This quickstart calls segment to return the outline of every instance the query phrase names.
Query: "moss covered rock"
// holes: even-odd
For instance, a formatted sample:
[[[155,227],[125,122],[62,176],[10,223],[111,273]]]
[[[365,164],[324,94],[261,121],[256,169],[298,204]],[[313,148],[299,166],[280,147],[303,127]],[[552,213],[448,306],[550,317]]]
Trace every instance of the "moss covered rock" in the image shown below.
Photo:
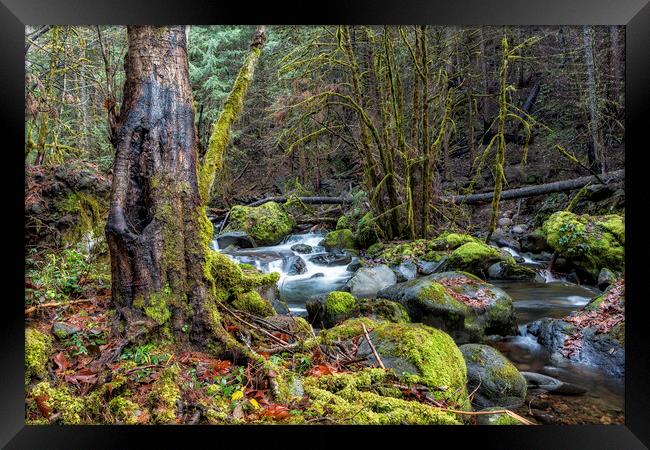
[[[552,248],[568,258],[576,265],[583,268],[591,274],[591,278],[596,279],[600,270],[604,267],[617,271],[624,269],[625,226],[623,217],[615,214],[600,216],[578,215],[565,211],[560,211],[551,215],[544,223],[542,229],[546,236],[548,243]]]
[[[497,407],[514,408],[522,405],[525,399],[527,391],[527,382],[523,376],[512,363],[497,350],[487,345],[473,344],[459,346],[467,366],[468,388],[471,392],[477,389],[473,402],[482,407]]]
[[[465,244],[470,243],[480,243],[479,240],[467,234],[459,233],[454,233],[444,232],[434,239],[431,242],[432,247],[437,250],[454,250],[459,247]]]
[[[50,408],[51,414],[59,414],[60,419],[60,423],[68,425],[82,424],[87,407],[85,400],[87,398],[73,395],[66,386],[55,387],[44,381],[36,385],[32,390],[30,394],[33,398],[42,398],[46,407]]]
[[[401,378],[409,383],[416,383],[428,386],[435,392],[434,397],[461,405],[465,405],[467,401],[467,393],[465,389],[466,379],[466,370],[462,355],[451,337],[442,331],[422,324],[384,322],[375,327],[369,334],[371,340],[385,367],[392,370]],[[368,355],[369,360],[373,360],[372,351],[367,340],[363,339],[359,345],[358,355]],[[444,391],[437,391],[432,388],[444,388]]]
[[[403,306],[395,302],[383,299],[357,299],[349,293],[335,291],[330,293],[324,298],[314,298],[307,302],[306,306],[308,313],[309,322],[321,327],[330,328],[347,320],[352,318],[361,316],[379,320],[385,320],[398,323],[410,321],[408,314]]]
[[[150,395],[150,400],[154,406],[153,413],[153,418],[156,423],[163,424],[170,424],[176,422],[176,415],[177,403],[180,399],[181,393],[177,383],[177,378],[179,373],[179,369],[175,364],[163,370],[159,379],[155,381],[152,387]]]
[[[358,247],[364,249],[369,247],[378,242],[381,231],[374,218],[371,212],[367,212],[358,222],[356,228],[355,241]]]
[[[329,250],[334,249],[354,249],[356,245],[353,232],[349,229],[340,229],[328,233],[324,238],[320,245],[324,247]]]
[[[27,328],[25,332],[25,382],[28,383],[32,377],[43,378],[47,375],[47,366],[52,350],[52,340],[50,336],[43,333],[34,328]]]
[[[507,414],[502,412],[496,412],[493,414],[483,414],[476,416],[476,425],[523,425],[522,422]],[[482,412],[499,411],[503,411],[503,408],[499,407],[494,407],[490,408],[485,408],[480,411]]]
[[[319,377],[309,377],[305,379],[304,386],[305,393],[311,402],[305,412],[304,417],[327,417],[332,423],[345,424],[397,425],[408,424],[441,424],[450,425],[463,423],[453,414],[418,402],[408,401],[398,397],[399,391],[393,396],[387,393],[382,385],[388,376],[382,369],[366,369],[350,374],[336,374]]]
[[[488,276],[488,270],[490,266],[503,260],[514,264],[514,260],[510,255],[500,251],[496,248],[480,242],[467,242],[459,247],[451,253],[445,264],[446,270],[458,270],[471,273],[486,279]]]
[[[461,272],[444,272],[419,278],[392,286],[380,291],[378,297],[389,299],[402,304],[407,310],[412,321],[424,323],[448,332],[457,342],[478,342],[487,334],[511,335],[516,329],[514,311],[512,299],[502,290],[485,282],[470,274]]]
[[[527,281],[544,283],[544,278],[539,273],[529,267],[511,262],[503,262],[503,261],[494,264],[488,268],[488,277],[493,280],[506,280]]]
[[[257,291],[254,290],[243,293],[236,294],[232,304],[237,309],[246,311],[259,316],[264,317],[275,315],[275,311],[271,303],[262,297]]]
[[[245,231],[258,245],[273,245],[279,242],[290,233],[295,225],[295,221],[293,217],[284,210],[281,206],[274,202],[268,202],[256,207],[250,207],[237,205],[230,210],[229,223],[226,229],[234,231]]]

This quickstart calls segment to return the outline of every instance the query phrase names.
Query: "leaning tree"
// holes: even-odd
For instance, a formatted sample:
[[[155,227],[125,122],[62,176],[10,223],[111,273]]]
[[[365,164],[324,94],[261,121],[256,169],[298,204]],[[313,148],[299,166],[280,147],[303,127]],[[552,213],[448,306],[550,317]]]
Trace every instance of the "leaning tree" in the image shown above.
[[[157,27],[134,26],[128,28],[128,51],[125,62],[126,79],[122,104],[112,140],[116,150],[109,216],[106,231],[111,260],[113,302],[118,312],[114,332],[125,336],[125,341],[131,341],[144,333],[161,332],[166,338],[220,351],[242,347],[223,328],[220,314],[221,308],[232,296],[251,293],[261,286],[274,282],[277,276],[243,272],[240,267],[210,248],[213,230],[204,208],[214,178],[206,168],[213,167],[225,150],[230,126],[238,114],[258,56],[265,39],[265,28],[259,29],[251,45],[251,51],[234,84],[232,93],[213,128],[214,138],[202,164],[198,159],[194,109],[188,67],[186,31],[184,26]]]

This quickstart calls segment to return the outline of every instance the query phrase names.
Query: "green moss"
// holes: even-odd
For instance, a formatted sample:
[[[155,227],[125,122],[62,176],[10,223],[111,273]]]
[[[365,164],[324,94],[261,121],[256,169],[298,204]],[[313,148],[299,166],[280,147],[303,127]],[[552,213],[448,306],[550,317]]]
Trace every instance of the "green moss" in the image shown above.
[[[347,229],[351,229],[353,224],[353,222],[349,215],[342,215],[337,221],[336,230]]]
[[[377,242],[381,234],[381,230],[378,226],[371,212],[367,212],[357,223],[355,238],[356,245],[360,248],[367,248]],[[338,223],[337,228],[338,230]]]
[[[350,312],[356,308],[356,299],[349,292],[332,291],[327,295],[324,305],[324,309],[327,314],[334,315],[351,313]]]
[[[462,354],[450,336],[440,330],[421,324],[402,324],[384,323],[373,329],[371,337],[377,350],[388,368],[394,360],[396,373],[410,383],[418,383],[433,387],[447,387],[444,392],[435,394],[445,399],[464,406],[469,405],[465,386],[467,381],[466,367]],[[402,368],[400,360],[405,360],[409,363]]]
[[[231,127],[240,115],[243,108],[244,100],[248,87],[253,77],[255,67],[261,51],[259,47],[252,47],[234,82],[232,89],[223,106],[217,120],[213,125],[208,147],[201,168],[197,167],[197,174],[199,185],[199,191],[204,204],[208,203],[209,197],[216,174],[222,170],[225,152],[230,139]]]
[[[432,240],[432,244],[435,249],[440,250],[453,250],[465,244],[470,243],[481,243],[478,239],[466,234],[444,232],[436,238]]]
[[[62,213],[71,215],[77,217],[77,224],[65,233],[64,241],[68,243],[75,243],[87,235],[93,238],[103,236],[103,229],[106,223],[107,211],[107,206],[105,201],[101,201],[92,195],[84,192],[73,192],[59,202],[58,208]]]
[[[209,269],[210,277],[215,283],[220,289],[224,289],[235,294],[242,293],[261,287],[274,285],[279,280],[280,274],[275,272],[268,274],[264,274],[253,268],[249,269],[244,269],[225,255],[214,251],[210,251],[209,256]],[[219,298],[218,292],[214,291],[215,298]]]
[[[376,327],[382,321],[378,321],[365,317],[358,318],[354,318],[347,320],[333,328],[321,331],[318,337],[319,341],[325,344],[330,345],[338,341],[344,341],[353,337],[359,336],[363,334],[363,329],[362,325],[364,325],[368,330]]]
[[[455,299],[450,295],[448,293],[445,287],[439,283],[432,281],[430,284],[424,287],[418,292],[417,298],[421,303],[431,302],[436,304],[449,306],[459,310],[468,311],[468,307]]]
[[[382,242],[377,242],[369,247],[366,252],[366,254],[370,257],[375,257],[380,255],[383,250],[384,250],[385,246]]]
[[[261,295],[255,290],[236,294],[232,304],[237,309],[246,311],[259,316],[264,317],[270,316],[276,314],[271,304],[263,298],[262,299]]]
[[[484,275],[489,267],[494,263],[502,260],[506,261],[513,258],[504,256],[495,248],[480,242],[469,242],[457,248],[449,257],[446,264],[447,268],[466,271],[472,273]]]
[[[625,234],[624,221],[623,217],[615,214],[604,216],[577,215],[566,211],[560,211],[551,215],[544,224],[542,228],[549,244],[552,248],[570,259],[575,263],[582,266],[589,271],[596,277],[599,270],[605,266],[613,270],[622,270],[624,266],[624,254]]]
[[[136,414],[139,410],[139,406],[133,402],[120,396],[121,397],[116,397],[109,401],[108,408],[118,422],[130,425],[137,424],[138,422],[138,417]]]
[[[337,423],[350,424],[460,424],[457,418],[452,414],[421,403],[383,395],[377,393],[379,385],[386,377],[386,373],[380,369],[364,369],[352,374],[337,374],[320,377],[310,377],[306,379],[304,385],[305,391],[311,402],[305,413],[306,417],[312,415],[316,417],[325,416]]]
[[[47,366],[52,350],[52,341],[51,337],[41,332],[34,328],[27,328],[25,332],[25,384],[29,383],[30,379],[35,376],[41,378],[47,376]]]
[[[343,249],[355,249],[355,242],[353,232],[349,229],[342,229],[330,232],[326,235],[321,245],[328,249],[336,248]]]
[[[61,423],[72,425],[82,423],[82,416],[86,410],[86,406],[83,397],[73,396],[66,386],[57,387],[53,387],[47,382],[41,382],[34,387],[31,392],[32,397],[43,397],[45,403],[51,410],[51,414],[59,414]]]
[[[155,381],[152,387],[150,395],[150,399],[155,406],[153,417],[154,421],[161,424],[174,423],[176,420],[176,403],[180,398],[180,390],[176,383],[176,379],[179,373],[178,367],[174,365],[163,370],[158,380]]]
[[[244,231],[260,245],[272,245],[277,243],[284,237],[290,233],[295,225],[295,221],[293,217],[285,212],[276,202],[268,202],[257,207],[235,206],[230,210],[229,223],[226,230],[237,230]]]
[[[407,311],[404,306],[397,302],[385,299],[359,299],[358,303],[360,314],[363,316],[372,318],[376,320],[386,320],[397,323],[407,323],[411,321]]]
[[[162,325],[170,319],[171,315],[169,305],[172,301],[173,295],[169,287],[165,286],[160,292],[154,293],[149,296],[148,305],[143,308],[146,316],[154,320],[157,324]]]

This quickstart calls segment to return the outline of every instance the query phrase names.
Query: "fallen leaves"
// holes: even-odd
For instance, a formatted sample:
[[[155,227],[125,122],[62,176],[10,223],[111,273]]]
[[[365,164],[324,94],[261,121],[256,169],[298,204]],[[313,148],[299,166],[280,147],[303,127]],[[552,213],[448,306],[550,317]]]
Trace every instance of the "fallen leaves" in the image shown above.
[[[275,420],[283,420],[291,416],[287,407],[277,404],[270,404],[261,412],[260,416],[271,418]]]
[[[54,371],[55,375],[60,375],[67,371],[70,366],[70,362],[63,352],[59,352],[52,358],[56,366],[57,366]]]
[[[51,414],[52,408],[45,402],[50,398],[46,395],[42,395],[40,396],[36,396],[34,399],[36,403],[37,407],[44,418],[49,419]]]
[[[321,364],[315,366],[310,369],[307,375],[318,377],[326,375],[331,375],[340,371],[337,368],[328,364]]]

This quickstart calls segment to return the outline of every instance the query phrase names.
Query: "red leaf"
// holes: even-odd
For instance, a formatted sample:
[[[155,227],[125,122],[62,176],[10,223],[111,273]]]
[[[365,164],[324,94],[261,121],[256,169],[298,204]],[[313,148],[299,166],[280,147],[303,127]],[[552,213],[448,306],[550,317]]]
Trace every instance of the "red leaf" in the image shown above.
[[[337,369],[335,367],[325,364],[321,365],[317,365],[312,368],[308,373],[308,375],[319,377],[320,376],[326,375],[330,375],[336,373],[337,373]]]
[[[38,408],[41,413],[46,419],[50,419],[51,408],[45,402],[50,398],[46,395],[43,395],[35,397],[36,404]]]
[[[66,371],[70,366],[70,362],[69,361],[63,352],[58,352],[53,358],[54,363],[58,366],[57,367],[54,372],[55,372],[55,374],[59,375]]]
[[[88,368],[84,368],[75,374],[65,376],[65,381],[70,383],[77,384],[77,386],[79,382],[87,383],[91,384],[97,382],[98,375]]]
[[[264,416],[272,418],[278,420],[282,420],[288,418],[290,415],[287,408],[285,406],[274,404],[269,404],[264,410],[261,414]]]

